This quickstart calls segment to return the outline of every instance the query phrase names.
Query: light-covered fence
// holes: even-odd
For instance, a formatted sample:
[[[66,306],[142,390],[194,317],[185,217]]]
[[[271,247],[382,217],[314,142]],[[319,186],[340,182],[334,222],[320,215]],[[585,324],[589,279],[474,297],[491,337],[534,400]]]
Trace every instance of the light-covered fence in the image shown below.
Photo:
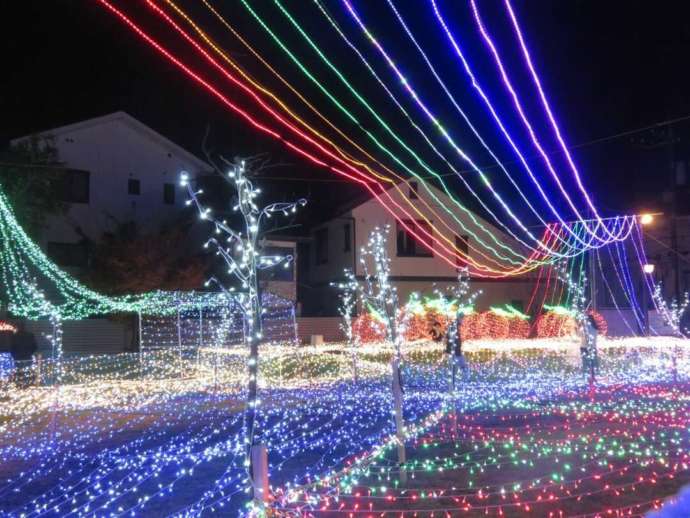
[[[181,300],[180,308],[176,313],[169,315],[150,315],[140,314],[138,324],[139,341],[141,351],[175,348],[225,348],[243,345],[246,326],[245,314],[237,299],[227,295],[217,304],[206,306],[190,304]],[[263,314],[262,319],[264,343],[296,344],[297,338],[294,302],[265,291],[262,295]]]

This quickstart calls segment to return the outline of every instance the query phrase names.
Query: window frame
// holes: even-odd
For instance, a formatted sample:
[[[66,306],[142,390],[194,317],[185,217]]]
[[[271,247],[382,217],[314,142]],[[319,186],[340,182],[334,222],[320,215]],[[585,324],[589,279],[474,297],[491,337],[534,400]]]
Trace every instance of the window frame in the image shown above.
[[[163,185],[163,205],[176,205],[176,186],[174,183],[166,182]],[[168,196],[170,193],[171,197]]]
[[[78,204],[90,204],[90,172],[86,170],[76,169],[66,169],[62,171],[57,184],[58,198],[65,203]],[[78,183],[74,180],[78,177],[85,180],[83,187],[83,192],[81,193],[75,193],[75,186]],[[81,194],[81,196],[75,195]]]
[[[128,178],[127,194],[133,196],[141,196],[141,183],[140,179],[134,178]],[[136,189],[133,187],[136,186]]]
[[[428,248],[404,228],[403,224],[409,227],[426,227],[426,229],[433,237],[433,228],[430,223],[422,220],[416,220],[404,219],[397,221],[396,232],[396,257],[421,258],[434,258],[433,240]]]
[[[315,231],[314,235],[315,247],[315,264],[319,265],[328,264],[328,249],[329,245],[328,241],[329,237],[328,227],[324,227]]]
[[[352,248],[351,244],[352,236],[351,228],[351,223],[348,222],[343,225],[343,252],[350,252]]]

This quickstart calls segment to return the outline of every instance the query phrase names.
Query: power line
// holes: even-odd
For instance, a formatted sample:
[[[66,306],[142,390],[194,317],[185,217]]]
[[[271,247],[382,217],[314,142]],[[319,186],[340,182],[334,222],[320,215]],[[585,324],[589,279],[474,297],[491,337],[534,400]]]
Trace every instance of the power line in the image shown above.
[[[613,134],[572,145],[567,147],[568,150],[574,150],[583,148],[602,143],[607,142],[653,129],[667,126],[690,120],[690,114],[687,115],[653,123],[645,126],[623,131]],[[334,183],[350,183],[346,180],[334,179],[318,179],[294,177],[262,177],[263,179],[274,180],[294,181]],[[498,163],[478,167],[482,170],[494,169],[499,167]],[[549,156],[556,156],[564,154],[561,149],[545,153]],[[501,163],[503,165],[511,165],[520,162],[517,160],[506,161]],[[444,177],[455,176],[457,173],[442,173],[437,176]],[[458,170],[458,173],[470,173],[474,171],[470,169]],[[420,176],[420,178],[425,180],[434,179],[434,176]],[[540,155],[533,155],[526,158],[529,159],[538,158]]]

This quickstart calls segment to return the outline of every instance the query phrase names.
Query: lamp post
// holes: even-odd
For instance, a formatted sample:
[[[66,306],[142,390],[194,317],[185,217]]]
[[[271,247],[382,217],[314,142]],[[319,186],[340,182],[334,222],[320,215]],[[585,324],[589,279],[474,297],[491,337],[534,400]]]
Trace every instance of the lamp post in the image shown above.
[[[644,335],[649,336],[650,327],[649,324],[649,301],[648,286],[646,276],[643,280],[642,293],[643,297],[644,325]],[[655,269],[655,264],[644,264],[642,269],[645,276],[654,274]]]

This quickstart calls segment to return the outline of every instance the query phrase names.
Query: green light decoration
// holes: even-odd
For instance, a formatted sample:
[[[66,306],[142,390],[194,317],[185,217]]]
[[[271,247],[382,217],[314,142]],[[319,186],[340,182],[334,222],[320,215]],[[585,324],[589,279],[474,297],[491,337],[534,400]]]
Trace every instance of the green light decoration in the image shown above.
[[[31,240],[17,221],[10,203],[0,188],[0,238],[2,242],[0,249],[0,280],[4,287],[9,310],[17,316],[32,319],[40,319],[46,316],[45,306],[42,297],[36,297],[36,290],[50,294],[51,314],[57,315],[61,320],[80,320],[95,315],[138,312],[147,315],[168,315],[179,311],[215,307],[228,303],[227,295],[215,292],[191,292],[181,293],[154,291],[140,294],[111,297],[92,290],[64,271],[48,258],[38,245]]]
[[[510,304],[506,304],[498,307],[494,306],[490,307],[490,311],[497,315],[502,316],[508,318],[519,318],[523,320],[529,320],[529,315],[523,313]]]
[[[336,107],[361,129],[374,144],[385,153],[397,164],[414,177],[439,204],[460,226],[463,232],[469,233],[473,240],[489,251],[499,260],[514,265],[518,265],[527,258],[519,250],[515,250],[503,243],[492,231],[477,220],[473,213],[459,202],[451,193],[439,173],[434,170],[415,153],[370,105],[364,98],[347,80],[342,72],[333,64],[310,38],[282,4],[276,3],[278,7],[292,25],[319,57],[338,78],[357,100],[374,118],[378,123],[426,172],[437,180],[445,193],[451,200],[472,222],[477,228],[482,230],[495,245],[490,244],[465,225],[462,219],[457,217],[452,209],[441,202],[427,185],[422,177],[405,163],[389,149],[374,135],[332,94],[324,87],[278,36],[274,33],[266,22],[249,4],[246,0],[241,0],[242,4],[277,45],[312,83],[323,92]],[[504,255],[504,253],[511,254],[518,259]],[[499,252],[494,245],[504,251]]]
[[[551,305],[543,304],[543,308],[548,311],[554,313],[558,315],[567,316],[575,318],[575,312],[568,307],[559,305]]]

